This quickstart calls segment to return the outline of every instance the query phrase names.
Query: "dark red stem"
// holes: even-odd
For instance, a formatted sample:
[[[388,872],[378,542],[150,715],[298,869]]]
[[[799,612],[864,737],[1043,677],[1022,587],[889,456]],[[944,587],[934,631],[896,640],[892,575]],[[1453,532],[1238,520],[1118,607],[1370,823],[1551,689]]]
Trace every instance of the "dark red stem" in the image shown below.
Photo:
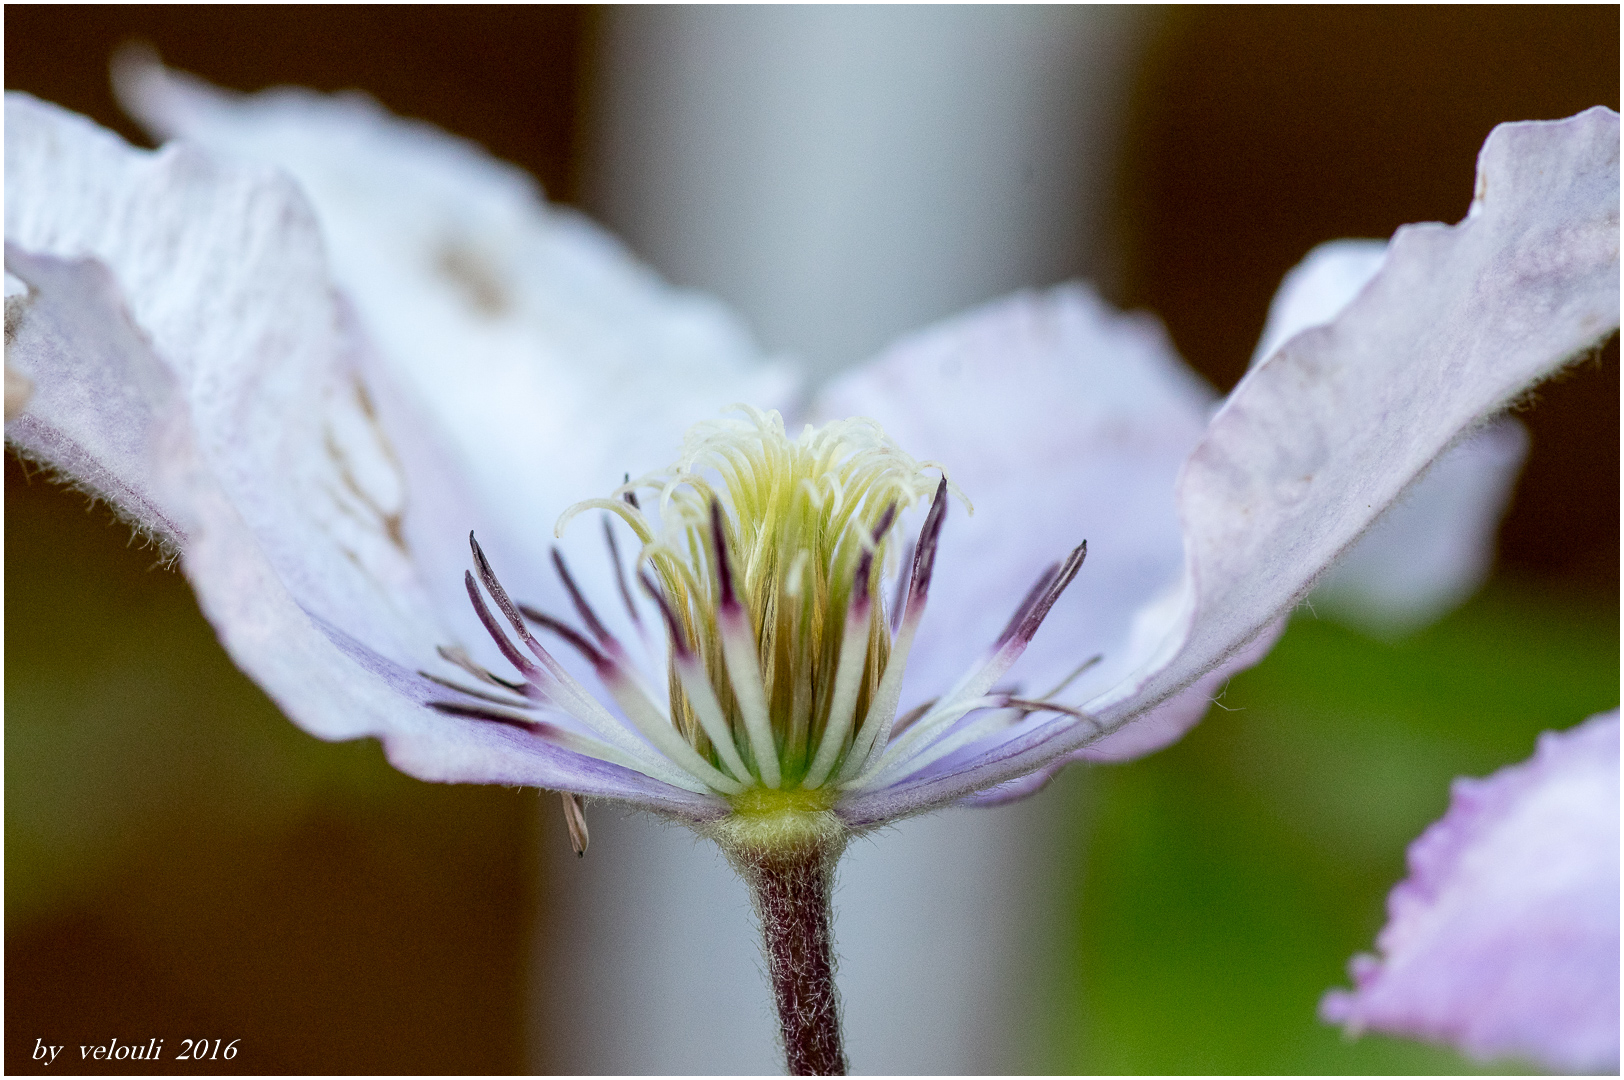
[[[753,853],[742,867],[763,927],[766,954],[790,1075],[844,1075],[847,1071],[840,1030],[838,997],[835,989],[831,909],[831,886],[835,859],[819,849],[801,849]]]

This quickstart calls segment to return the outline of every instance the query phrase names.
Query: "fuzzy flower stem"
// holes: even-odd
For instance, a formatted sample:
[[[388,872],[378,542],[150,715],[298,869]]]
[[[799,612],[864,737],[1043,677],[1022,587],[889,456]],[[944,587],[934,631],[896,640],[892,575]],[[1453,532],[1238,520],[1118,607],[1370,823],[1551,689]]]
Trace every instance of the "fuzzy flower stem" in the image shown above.
[[[843,825],[828,810],[795,809],[789,803],[807,798],[803,794],[757,791],[754,806],[746,796],[744,809],[719,823],[712,834],[749,888],[754,908],[762,926],[765,956],[777,1008],[789,1075],[844,1075],[846,1071],[834,974],[831,897],[834,869],[849,837]]]
[[[741,866],[763,929],[766,954],[789,1075],[845,1075],[847,1070],[841,1035],[838,998],[834,981],[834,963],[830,900],[834,860],[818,850],[754,852],[749,866]]]

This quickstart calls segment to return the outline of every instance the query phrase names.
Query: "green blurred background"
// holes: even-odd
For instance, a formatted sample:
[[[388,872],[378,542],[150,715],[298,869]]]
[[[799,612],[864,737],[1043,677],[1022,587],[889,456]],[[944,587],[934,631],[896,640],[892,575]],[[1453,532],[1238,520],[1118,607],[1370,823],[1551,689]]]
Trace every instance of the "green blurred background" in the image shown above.
[[[242,1039],[240,1056],[197,1072],[506,1072],[548,1059],[524,1031],[533,934],[549,931],[538,845],[566,842],[534,792],[424,785],[390,771],[374,744],[322,745],[287,723],[221,653],[182,579],[100,508],[6,462],[6,1071],[29,1072],[36,1038],[59,1044],[164,1039],[170,1057],[184,1038]],[[1381,926],[1385,893],[1403,874],[1403,847],[1446,808],[1448,781],[1528,757],[1537,734],[1618,704],[1618,381],[1616,344],[1535,395],[1524,411],[1535,450],[1502,534],[1500,569],[1486,592],[1438,627],[1387,645],[1301,614],[1266,663],[1234,680],[1207,720],[1175,748],[1128,766],[1071,771],[1042,795],[1074,841],[1060,870],[1072,929],[1033,1067],[1060,1072],[1451,1072],[1475,1068],[1450,1052],[1370,1036],[1352,1044],[1314,1019],[1317,1000]],[[1478,145],[1497,120],[1563,116],[1596,102],[1618,107],[1618,12],[1615,7],[1470,9],[1200,9],[1160,12],[1136,88],[1114,217],[1123,264],[1112,298],[1160,313],[1186,358],[1222,389],[1239,377],[1278,278],[1315,242],[1339,235],[1385,236],[1402,221],[1461,217]],[[6,81],[135,135],[106,90],[105,58],[130,36],[151,40],[171,63],[242,90],[282,83],[367,89],[395,111],[433,120],[536,172],[553,196],[568,200],[593,14],[589,9],[7,8]]]

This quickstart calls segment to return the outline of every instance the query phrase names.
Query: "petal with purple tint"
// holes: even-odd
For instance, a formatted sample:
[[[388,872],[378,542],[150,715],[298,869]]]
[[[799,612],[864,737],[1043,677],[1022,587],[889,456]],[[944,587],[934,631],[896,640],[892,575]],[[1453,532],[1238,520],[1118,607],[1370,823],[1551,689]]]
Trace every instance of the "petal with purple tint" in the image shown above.
[[[1527,435],[1517,420],[1503,416],[1447,451],[1336,563],[1311,597],[1316,611],[1380,636],[1395,636],[1425,626],[1463,601],[1482,583],[1490,568],[1497,529],[1527,452]],[[1254,368],[1297,333],[1332,322],[1376,274],[1386,256],[1385,242],[1346,240],[1319,245],[1287,275],[1271,306],[1269,317],[1251,364]]]
[[[1620,1051],[1620,940],[1619,717],[1614,711],[1562,733],[1545,733],[1533,758],[1481,780],[1456,780],[1448,813],[1409,848],[1409,877],[1388,897],[1389,921],[1377,939],[1380,957],[1359,956],[1351,966],[1356,989],[1329,993],[1321,1004],[1322,1017],[1355,1033],[1371,1030],[1448,1042],[1477,1058],[1522,1057],[1560,1072],[1617,1071]]]
[[[437,458],[426,438],[399,454],[388,430],[387,388],[375,404],[364,374],[369,352],[327,278],[320,234],[300,194],[283,178],[266,170],[225,167],[188,147],[139,152],[80,118],[22,96],[7,95],[7,269],[31,289],[19,310],[7,357],[34,385],[13,435],[26,452],[93,485],[139,521],[181,546],[183,567],[228,652],[301,726],[324,738],[380,737],[397,766],[424,779],[526,783],[636,801],[688,818],[715,816],[720,802],[551,745],[530,732],[433,710],[446,688],[416,673],[426,666],[457,672],[437,657],[438,646],[460,644],[457,626],[473,621],[464,601],[446,618],[423,589],[416,558],[414,516],[460,503],[455,478],[424,464]]]
[[[798,378],[787,365],[765,363],[743,323],[712,299],[670,287],[632,257],[616,239],[571,209],[547,205],[531,177],[471,144],[422,123],[395,118],[362,94],[326,95],[288,87],[245,96],[218,89],[131,52],[116,65],[116,84],[124,106],[158,137],[183,139],[221,155],[274,165],[295,179],[317,213],[336,283],[353,302],[359,323],[388,365],[388,380],[442,442],[475,503],[485,509],[479,533],[518,599],[558,612],[570,604],[547,564],[560,511],[669,459],[688,425],[738,400],[780,409],[793,402]],[[614,633],[630,645],[641,641],[625,612],[608,601],[619,589],[595,522],[580,522],[560,539],[572,569]],[[427,583],[443,605],[456,603],[462,563]],[[441,544],[458,551],[470,522],[446,520]],[[646,658],[655,668],[664,666],[664,653]],[[590,673],[564,657],[582,678]]]
[[[62,259],[29,253],[11,245],[6,252],[7,275],[25,287],[8,306],[6,369],[26,380],[30,392],[6,423],[6,437],[24,458],[48,465],[117,509],[148,535],[177,546],[185,540],[184,508],[174,505],[157,483],[149,438],[166,412],[179,407],[179,392],[168,369],[154,356],[123,306],[117,283],[104,265],[92,258]]]
[[[1457,441],[1534,384],[1612,333],[1618,327],[1618,116],[1599,107],[1564,121],[1501,125],[1480,153],[1476,197],[1466,219],[1453,227],[1427,223],[1398,230],[1376,275],[1333,323],[1297,334],[1245,377],[1211,422],[1178,479],[1177,502],[1185,544],[1183,584],[1138,609],[1128,649],[1138,667],[1079,703],[1109,732],[1124,728],[1240,657],[1301,600],[1328,566]],[[1099,739],[1095,725],[1032,716],[925,777],[901,778],[892,790],[864,793],[841,808],[853,820],[877,820],[926,809],[1034,771]],[[1039,411],[1025,427],[1006,420],[1007,456],[1056,437]],[[1025,456],[1066,467],[1065,454]],[[967,420],[958,428],[968,440],[981,428]],[[1071,498],[1063,481],[1054,486],[1057,502]],[[930,449],[951,460],[950,444]],[[925,412],[925,397],[914,395],[914,408]],[[1006,597],[1024,591],[1006,582]]]
[[[1069,688],[1065,701],[1085,700],[1129,674],[1147,658],[1135,652],[1134,623],[1137,612],[1177,581],[1183,556],[1173,492],[1180,465],[1200,439],[1214,396],[1175,356],[1160,327],[1149,316],[1117,314],[1085,287],[1072,285],[1000,300],[903,340],[871,364],[831,384],[815,402],[814,418],[871,415],[909,452],[943,462],[953,480],[975,501],[973,516],[952,507],[941,533],[930,610],[919,626],[902,693],[902,708],[943,693],[992,648],[1034,581],[1086,538],[1088,566],[1060,597],[1012,673],[1024,693],[1043,693],[1095,655],[1102,658]]]
[[[1178,691],[1241,647],[1302,598],[1323,570],[1456,441],[1538,381],[1617,330],[1619,306],[1618,115],[1600,107],[1564,121],[1500,125],[1480,152],[1476,197],[1467,218],[1456,226],[1412,225],[1399,230],[1376,277],[1332,324],[1300,333],[1245,377],[1213,421],[1180,480],[1180,506],[1188,543],[1185,614],[1166,662],[1090,706],[1110,722],[1123,721]]]

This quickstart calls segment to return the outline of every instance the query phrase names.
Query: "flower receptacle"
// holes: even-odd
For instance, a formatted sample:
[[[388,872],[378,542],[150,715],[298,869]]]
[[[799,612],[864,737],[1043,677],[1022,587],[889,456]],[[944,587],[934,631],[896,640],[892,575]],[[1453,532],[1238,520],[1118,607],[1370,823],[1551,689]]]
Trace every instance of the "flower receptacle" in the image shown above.
[[[831,810],[835,791],[828,789],[775,789],[756,786],[730,799],[735,812],[705,827],[705,834],[715,841],[742,872],[746,865],[779,858],[805,859],[812,858],[832,865],[842,852],[849,837],[849,829]]]

